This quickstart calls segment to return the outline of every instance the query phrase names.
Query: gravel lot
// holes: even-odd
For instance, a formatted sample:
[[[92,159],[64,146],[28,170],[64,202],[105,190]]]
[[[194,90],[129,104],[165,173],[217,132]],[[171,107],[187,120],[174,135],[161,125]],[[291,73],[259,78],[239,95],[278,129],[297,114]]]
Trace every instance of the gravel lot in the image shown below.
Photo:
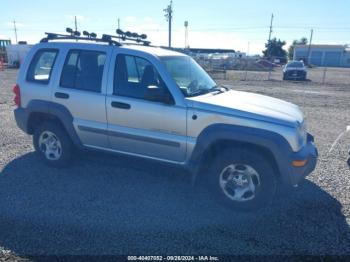
[[[238,81],[225,82],[235,89],[258,92],[287,100],[300,105],[308,120],[308,128],[315,136],[320,155],[317,168],[304,183],[290,193],[279,196],[270,207],[254,214],[237,213],[217,205],[203,189],[191,187],[188,175],[177,168],[138,159],[92,153],[83,153],[71,168],[62,170],[51,169],[39,162],[33,151],[31,139],[17,128],[13,118],[12,89],[17,71],[10,70],[0,73],[0,253],[9,250],[20,256],[31,255],[93,255],[110,254],[148,255],[171,254],[175,255],[194,254],[220,255],[227,254],[281,254],[285,255],[300,254],[350,254],[350,170],[346,163],[348,150],[350,146],[350,133],[342,139],[333,152],[328,153],[329,147],[350,122],[350,88],[346,86],[323,86],[310,83],[286,83],[279,81],[244,82]]]

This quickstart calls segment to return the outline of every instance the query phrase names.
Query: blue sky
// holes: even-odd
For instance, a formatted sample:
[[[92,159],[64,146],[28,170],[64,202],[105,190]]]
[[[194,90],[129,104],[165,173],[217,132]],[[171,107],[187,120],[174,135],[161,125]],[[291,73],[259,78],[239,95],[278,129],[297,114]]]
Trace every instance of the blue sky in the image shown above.
[[[268,35],[271,12],[274,13],[274,30],[272,36],[285,40],[289,45],[293,39],[310,36],[310,28],[314,29],[314,43],[321,44],[350,44],[350,0],[310,0],[306,1],[300,0],[213,0],[209,1],[189,0],[174,0],[173,46],[184,47],[184,21],[189,20],[189,42],[191,47],[230,48],[244,52],[248,52],[248,45],[250,54],[260,54]],[[100,0],[96,1],[82,0],[55,0],[49,1],[1,0],[0,9],[0,36],[5,36],[14,40],[13,19],[17,20],[19,40],[26,40],[31,43],[35,43],[43,36],[45,31],[62,31],[68,26],[73,27],[74,16],[78,16],[78,29],[94,31],[99,34],[104,33],[113,33],[117,27],[117,19],[120,18],[122,29],[146,33],[154,44],[167,45],[167,24],[165,20],[163,10],[169,2],[168,0],[146,0],[142,1],[130,0],[126,1],[112,0]]]

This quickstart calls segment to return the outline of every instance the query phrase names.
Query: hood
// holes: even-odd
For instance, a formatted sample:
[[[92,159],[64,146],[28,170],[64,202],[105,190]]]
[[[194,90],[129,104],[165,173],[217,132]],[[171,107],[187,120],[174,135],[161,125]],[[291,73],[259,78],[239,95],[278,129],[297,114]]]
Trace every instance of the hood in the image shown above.
[[[304,67],[290,67],[286,68],[286,67],[282,70],[285,71],[306,71],[306,68]]]
[[[211,93],[201,96],[186,98],[193,102],[193,107],[199,109],[229,114],[241,117],[253,118],[257,120],[266,121],[295,127],[299,123],[303,123],[303,115],[298,106],[282,100],[271,97],[253,93],[232,90],[219,94]]]

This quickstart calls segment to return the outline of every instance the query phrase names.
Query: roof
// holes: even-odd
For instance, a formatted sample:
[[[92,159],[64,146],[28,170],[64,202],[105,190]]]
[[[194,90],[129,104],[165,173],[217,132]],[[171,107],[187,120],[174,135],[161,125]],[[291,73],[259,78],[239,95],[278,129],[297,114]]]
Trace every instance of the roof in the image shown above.
[[[160,47],[147,46],[137,45],[133,45],[125,44],[118,48],[122,48],[135,50],[153,54],[153,55],[158,56],[185,56],[184,54]]]
[[[157,56],[185,56],[184,54],[166,49],[165,48],[150,46],[146,46],[127,43],[126,43],[119,46],[114,46],[112,47],[144,52],[147,53]],[[73,45],[71,46],[88,45],[94,46],[108,45],[108,43],[98,43],[90,41],[79,41],[77,42],[73,40],[68,40],[64,41],[55,41],[45,42],[42,44],[48,45],[52,44],[57,45]]]
[[[311,48],[315,49],[317,48],[321,49],[321,48],[325,49],[325,48],[329,49],[333,48],[336,49],[344,49],[347,47],[344,45],[330,45],[325,44],[321,45],[311,45]],[[309,48],[309,45],[296,45],[295,48]]]
[[[173,48],[173,50],[178,51],[184,53],[192,52],[195,53],[202,53],[206,54],[215,53],[235,53],[236,51],[232,49],[219,49],[201,48]]]

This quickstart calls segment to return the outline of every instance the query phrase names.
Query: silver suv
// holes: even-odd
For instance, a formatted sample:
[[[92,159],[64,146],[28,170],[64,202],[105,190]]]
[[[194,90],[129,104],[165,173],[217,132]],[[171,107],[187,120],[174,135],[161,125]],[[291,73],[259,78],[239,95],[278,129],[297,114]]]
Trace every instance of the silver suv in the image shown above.
[[[316,167],[317,151],[313,143],[313,137],[307,133],[305,120],[302,113],[296,105],[274,98],[256,94],[231,90],[217,85],[205,71],[191,58],[183,54],[164,49],[141,45],[123,44],[104,38],[87,41],[61,41],[59,37],[50,35],[32,48],[21,68],[14,88],[16,108],[14,112],[17,124],[26,133],[32,135],[35,149],[42,160],[55,167],[65,167],[72,159],[77,149],[88,148],[145,158],[169,163],[185,167],[196,181],[202,182],[214,193],[217,199],[236,209],[251,210],[265,205],[273,199],[277,186],[295,186]]]

